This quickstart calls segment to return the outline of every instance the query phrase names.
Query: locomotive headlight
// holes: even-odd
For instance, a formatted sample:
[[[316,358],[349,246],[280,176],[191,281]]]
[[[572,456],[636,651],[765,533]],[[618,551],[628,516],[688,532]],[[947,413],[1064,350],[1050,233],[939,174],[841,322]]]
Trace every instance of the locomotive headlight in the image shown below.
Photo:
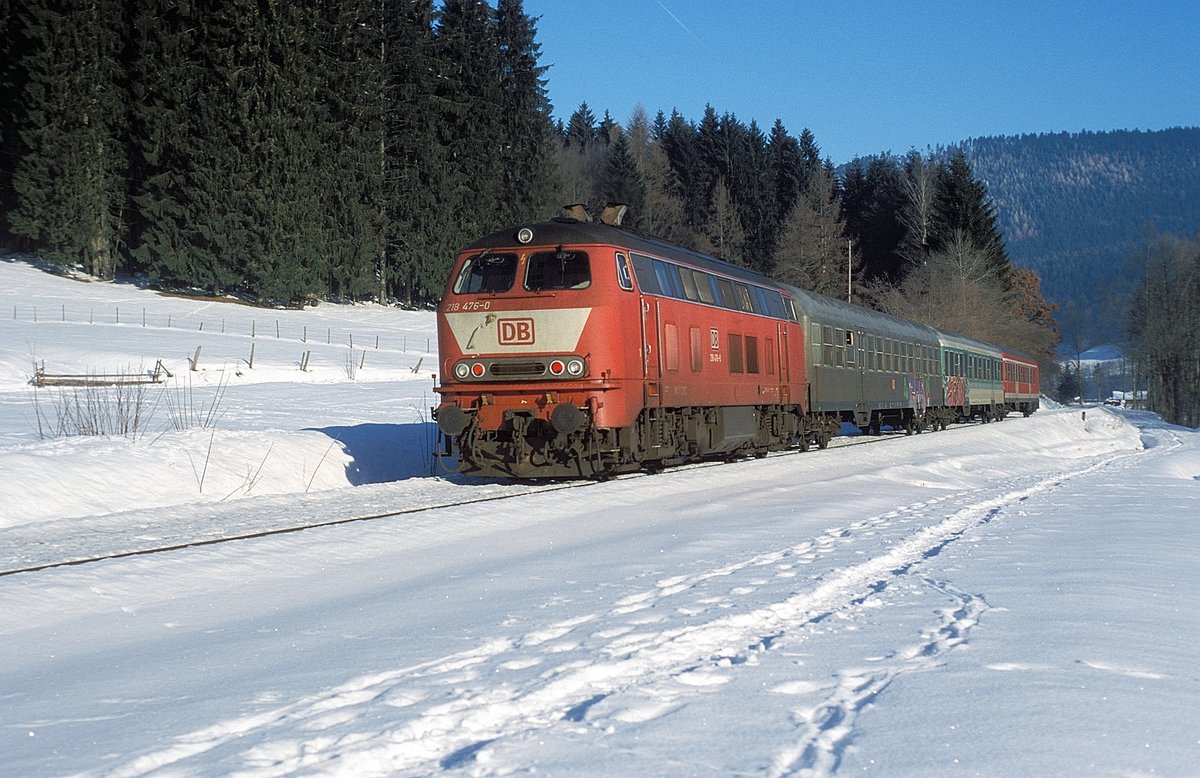
[[[551,375],[556,376],[561,376],[566,369],[566,367],[563,361],[559,359],[554,359],[549,364],[548,369]]]
[[[527,227],[523,227],[517,233],[517,239],[520,244],[529,244],[533,239],[533,231]]]
[[[466,380],[470,374],[470,366],[465,362],[459,362],[454,367],[454,375],[460,380]]]
[[[476,362],[471,365],[471,374],[476,378],[481,378],[485,375],[486,369],[482,363]]]
[[[575,357],[568,360],[566,364],[566,372],[573,377],[579,377],[583,375],[585,371],[585,363],[581,358]]]

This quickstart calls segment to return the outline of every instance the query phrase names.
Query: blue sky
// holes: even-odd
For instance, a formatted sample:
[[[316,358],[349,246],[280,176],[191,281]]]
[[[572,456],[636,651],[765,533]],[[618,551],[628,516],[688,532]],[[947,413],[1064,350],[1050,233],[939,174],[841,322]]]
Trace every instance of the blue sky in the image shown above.
[[[855,156],[888,151],[901,153],[978,136],[1085,130],[1144,129],[1200,125],[1200,2],[856,2],[768,0],[525,0],[525,11],[536,18],[555,116],[565,120],[583,100],[599,118],[605,109],[623,125],[639,102],[651,114],[676,108],[688,119],[699,120],[706,103],[747,123],[754,118],[766,132],[778,117],[794,136],[809,127],[825,155],[839,165]]]

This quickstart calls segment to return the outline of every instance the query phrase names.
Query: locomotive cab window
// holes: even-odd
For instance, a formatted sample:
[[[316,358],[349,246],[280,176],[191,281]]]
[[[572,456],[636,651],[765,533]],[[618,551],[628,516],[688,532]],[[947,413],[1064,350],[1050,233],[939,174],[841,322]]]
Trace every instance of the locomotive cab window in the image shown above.
[[[633,283],[629,265],[625,255],[621,253],[616,253],[616,265],[618,281],[619,285],[622,290],[629,291],[633,291]]]
[[[485,252],[467,260],[455,282],[454,289],[455,294],[500,293],[509,291],[512,287],[516,276],[517,258],[516,254],[489,254]]]
[[[526,290],[531,291],[581,289],[588,287],[591,282],[590,266],[587,253],[578,251],[535,252],[528,259],[524,285]]]

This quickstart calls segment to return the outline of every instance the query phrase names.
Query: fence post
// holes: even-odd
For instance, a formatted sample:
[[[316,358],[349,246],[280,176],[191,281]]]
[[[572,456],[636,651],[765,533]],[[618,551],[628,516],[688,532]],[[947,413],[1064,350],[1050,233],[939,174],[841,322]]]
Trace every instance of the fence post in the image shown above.
[[[252,341],[250,355],[248,364],[250,369],[253,369],[254,365],[255,343]]]
[[[198,346],[196,350],[192,361],[191,368],[192,371],[197,371],[202,346]]]

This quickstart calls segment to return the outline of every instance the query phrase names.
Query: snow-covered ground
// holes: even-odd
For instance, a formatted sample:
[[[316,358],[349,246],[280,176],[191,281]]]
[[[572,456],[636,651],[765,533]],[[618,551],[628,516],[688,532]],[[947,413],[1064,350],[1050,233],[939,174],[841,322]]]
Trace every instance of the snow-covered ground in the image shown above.
[[[395,517],[0,576],[0,773],[7,775],[389,775],[537,773],[547,775],[1195,775],[1200,773],[1200,565],[1200,442],[1195,431],[1166,426],[1154,416],[1094,408],[1055,409],[997,424],[568,488],[448,478],[430,472],[433,316],[367,305],[279,312],[163,296],[128,285],[90,284],[50,276],[20,261],[0,260],[0,571],[397,511]],[[145,396],[153,415],[137,437],[38,437],[37,418],[53,418],[58,390],[31,390],[34,361],[51,374],[151,370],[159,359],[175,377]]]

